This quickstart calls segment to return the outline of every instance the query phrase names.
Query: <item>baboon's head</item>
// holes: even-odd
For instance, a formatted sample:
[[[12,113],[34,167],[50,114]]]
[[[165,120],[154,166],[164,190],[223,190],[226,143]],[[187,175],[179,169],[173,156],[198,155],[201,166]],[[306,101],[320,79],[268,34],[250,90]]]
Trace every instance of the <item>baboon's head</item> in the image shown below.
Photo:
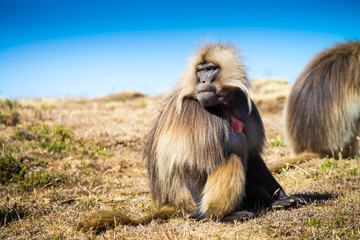
[[[241,60],[235,48],[227,45],[219,44],[211,44],[199,49],[190,60],[185,72],[181,75],[179,84],[180,92],[178,100],[179,106],[185,97],[190,97],[196,99],[205,107],[210,107],[224,103],[225,104],[231,99],[236,90],[241,90],[246,98],[246,100],[250,110],[251,104],[249,91],[250,83],[245,73],[243,64],[239,61]]]

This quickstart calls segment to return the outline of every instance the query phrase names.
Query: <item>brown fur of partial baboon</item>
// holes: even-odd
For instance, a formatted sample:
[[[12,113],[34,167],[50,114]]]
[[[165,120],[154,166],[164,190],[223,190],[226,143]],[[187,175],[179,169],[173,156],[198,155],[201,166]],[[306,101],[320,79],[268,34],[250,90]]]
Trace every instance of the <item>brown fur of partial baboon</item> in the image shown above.
[[[267,164],[268,169],[272,172],[276,172],[288,166],[291,167],[291,166],[299,164],[312,159],[315,158],[320,157],[320,155],[316,153],[308,152],[304,152],[299,155],[291,157],[287,157],[280,159],[279,159],[276,161],[271,162]]]
[[[360,154],[359,128],[360,120],[360,41],[349,41],[349,42],[336,45],[318,54],[305,68],[297,79],[287,100],[285,111],[285,133],[287,141],[291,144],[292,151],[296,156],[305,152],[316,154],[319,156],[339,156],[346,157],[355,156]]]

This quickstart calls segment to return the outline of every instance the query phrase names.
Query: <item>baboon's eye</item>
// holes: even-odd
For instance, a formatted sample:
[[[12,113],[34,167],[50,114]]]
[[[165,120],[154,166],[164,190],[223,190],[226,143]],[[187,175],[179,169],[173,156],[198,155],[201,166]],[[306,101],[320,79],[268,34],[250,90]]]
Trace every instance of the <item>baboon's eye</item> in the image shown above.
[[[206,72],[213,72],[217,70],[218,68],[218,67],[211,63],[203,63],[205,64],[201,64],[197,66],[196,71],[198,73],[202,74]]]
[[[202,73],[204,73],[204,68],[202,67],[198,67],[197,70],[197,72]]]

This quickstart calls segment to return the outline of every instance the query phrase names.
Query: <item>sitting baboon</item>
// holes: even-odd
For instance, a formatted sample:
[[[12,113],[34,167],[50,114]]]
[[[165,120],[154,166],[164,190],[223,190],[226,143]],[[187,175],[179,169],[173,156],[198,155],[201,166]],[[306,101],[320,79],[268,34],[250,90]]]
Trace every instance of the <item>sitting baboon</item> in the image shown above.
[[[253,217],[257,214],[252,210],[253,205],[260,202],[269,207],[285,207],[304,202],[300,198],[293,196],[287,196],[282,188],[274,178],[266,166],[261,156],[265,140],[263,124],[257,109],[250,97],[249,90],[250,84],[235,48],[222,44],[210,44],[198,50],[190,60],[188,67],[180,77],[179,82],[163,102],[158,116],[144,146],[144,156],[147,166],[152,199],[161,207],[159,211],[143,218],[134,220],[118,212],[101,212],[93,217],[87,222],[81,224],[80,228],[87,229],[91,227],[98,229],[115,223],[126,224],[142,224],[147,223],[154,219],[166,219],[171,217],[176,213],[196,219],[202,219],[207,217],[224,221],[245,220]]]

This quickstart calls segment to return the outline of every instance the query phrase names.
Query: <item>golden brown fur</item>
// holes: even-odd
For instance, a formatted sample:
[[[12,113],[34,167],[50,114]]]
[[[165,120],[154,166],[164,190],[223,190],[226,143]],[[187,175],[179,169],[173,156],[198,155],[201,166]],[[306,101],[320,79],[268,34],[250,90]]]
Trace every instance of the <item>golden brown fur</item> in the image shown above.
[[[177,212],[175,208],[171,206],[165,206],[154,213],[148,215],[144,217],[137,219],[132,219],[119,211],[100,211],[94,214],[87,220],[78,224],[76,227],[79,230],[87,230],[91,229],[95,231],[99,231],[104,230],[107,228],[113,227],[117,225],[133,225],[146,224],[150,223],[153,219],[167,219],[171,218],[177,214]]]
[[[360,96],[360,41],[350,41],[343,44],[338,44],[318,54],[305,68],[298,78],[293,87],[287,102],[285,110],[285,132],[287,141],[290,143],[294,154],[300,154],[306,152],[314,153],[317,156],[333,155],[337,156],[339,152],[344,157],[352,156],[360,154],[359,142]]]
[[[243,166],[243,162],[234,154],[232,154],[227,161],[222,163],[208,178],[203,192],[203,201],[201,207],[203,212],[206,212],[209,216],[214,217],[222,217],[225,215],[234,211],[234,207],[238,204],[239,199],[245,194],[245,170]]]

